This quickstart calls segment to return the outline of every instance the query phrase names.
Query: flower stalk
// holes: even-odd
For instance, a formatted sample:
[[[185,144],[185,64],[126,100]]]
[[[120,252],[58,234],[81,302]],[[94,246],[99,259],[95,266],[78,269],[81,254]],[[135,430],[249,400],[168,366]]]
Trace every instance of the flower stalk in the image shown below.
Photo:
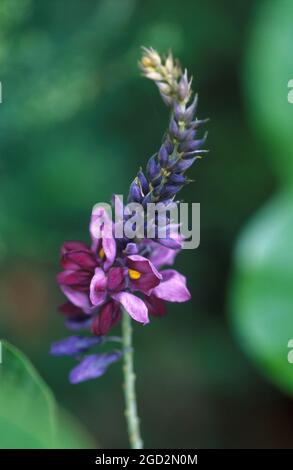
[[[68,300],[58,308],[66,319],[66,327],[75,332],[81,330],[90,331],[89,335],[76,334],[54,343],[51,348],[51,354],[58,356],[72,356],[79,362],[69,374],[70,383],[75,384],[101,377],[112,363],[123,360],[125,412],[131,449],[143,449],[143,443],[140,433],[140,424],[137,409],[132,339],[132,320],[144,325],[149,324],[150,316],[161,317],[166,314],[166,302],[187,302],[191,297],[185,277],[172,268],[176,256],[182,248],[183,237],[179,231],[173,232],[173,228],[179,229],[179,224],[174,223],[171,216],[166,218],[166,213],[178,204],[177,195],[184,186],[192,181],[185,174],[193,164],[207,152],[203,147],[207,135],[197,135],[206,120],[197,120],[197,97],[191,89],[192,80],[170,53],[164,59],[153,49],[144,48],[140,66],[143,75],[155,83],[164,102],[170,110],[170,121],[159,150],[149,158],[145,170],[140,169],[130,186],[128,202],[141,204],[144,210],[143,219],[143,237],[116,236],[115,224],[102,204],[97,204],[93,207],[89,228],[91,243],[87,244],[79,241],[67,241],[62,245],[60,263],[62,268],[57,277],[61,290]],[[103,353],[102,347],[105,342],[117,342],[117,337],[106,336],[113,327],[122,320],[122,348]],[[147,220],[149,203],[157,203],[157,213],[151,220]],[[129,214],[121,203],[123,224],[129,221]],[[164,212],[164,234],[161,229],[162,218],[158,207]],[[155,230],[152,234],[147,231],[149,221]],[[99,346],[99,351],[88,354],[91,349]],[[120,198],[113,196],[113,206]]]
[[[125,405],[125,415],[127,423],[128,433],[131,449],[143,449],[143,442],[140,433],[140,424],[137,410],[137,406],[135,386],[135,376],[133,362],[132,332],[131,318],[124,310],[122,321],[122,342],[124,351],[123,358],[124,389]]]

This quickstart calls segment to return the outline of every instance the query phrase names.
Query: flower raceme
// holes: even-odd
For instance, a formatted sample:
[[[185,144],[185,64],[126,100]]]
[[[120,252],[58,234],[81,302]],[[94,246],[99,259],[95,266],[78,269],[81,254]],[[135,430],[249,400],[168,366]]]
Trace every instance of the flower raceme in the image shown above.
[[[92,214],[90,226],[91,246],[78,241],[65,242],[61,249],[61,266],[63,270],[56,277],[63,293],[67,298],[67,302],[60,307],[60,311],[68,318],[67,326],[74,330],[85,328],[90,328],[93,334],[100,338],[108,333],[110,329],[120,321],[123,310],[139,323],[145,324],[149,323],[149,314],[161,316],[166,313],[165,302],[183,302],[190,299],[190,294],[187,288],[185,277],[172,269],[162,269],[163,265],[172,264],[178,251],[164,247],[157,248],[156,242],[143,241],[139,244],[129,243],[122,252],[118,253],[115,239],[108,234],[102,234],[98,239],[95,235],[94,224],[106,219],[107,215],[103,209],[95,206]],[[81,338],[75,339],[66,338],[63,342],[53,345],[51,352],[56,355],[74,355],[73,350],[78,354],[100,343],[95,341],[90,336],[84,343]],[[139,252],[146,252],[148,257],[142,256]],[[113,223],[108,221],[109,226]]]
[[[143,242],[137,245],[128,247],[121,253],[117,254],[115,238],[103,235],[97,240],[94,230],[90,230],[92,242],[90,247],[81,242],[66,242],[61,249],[61,265],[64,270],[58,274],[57,279],[62,291],[68,299],[67,303],[61,306],[61,311],[69,316],[72,323],[77,316],[80,325],[82,315],[86,323],[90,317],[92,330],[97,335],[107,334],[111,327],[118,322],[121,316],[121,307],[123,307],[133,319],[143,324],[149,323],[148,312],[155,315],[156,311],[147,306],[159,304],[163,301],[182,302],[191,298],[186,286],[185,278],[174,270],[161,270],[163,262],[165,264],[174,259],[174,250],[167,248],[161,248],[160,253],[156,253],[156,247],[148,247],[149,258],[141,255],[139,251],[144,251],[147,244]],[[94,228],[93,220],[99,223],[95,207],[89,228]],[[98,209],[102,219],[107,217],[103,209]],[[135,254],[126,254],[130,252],[135,250]],[[140,293],[143,298],[137,297]],[[169,289],[172,284],[174,289]]]
[[[197,95],[192,99],[191,79],[188,79],[187,71],[182,73],[180,66],[174,61],[170,53],[164,62],[158,53],[152,49],[144,49],[144,53],[140,63],[140,67],[144,75],[155,82],[165,103],[171,110],[170,123],[162,144],[158,152],[150,158],[147,164],[145,175],[141,169],[130,186],[129,201],[141,202],[143,204],[150,202],[170,202],[183,187],[190,182],[185,173],[192,165],[198,159],[206,152],[202,147],[206,140],[207,134],[202,137],[198,137],[198,129],[209,120],[198,120],[195,116],[198,99]]]
[[[89,227],[91,242],[90,246],[78,241],[66,241],[61,249],[61,266],[63,270],[57,276],[58,283],[67,300],[58,310],[65,315],[67,327],[73,331],[84,330],[91,331],[92,336],[71,336],[53,344],[50,351],[55,356],[66,355],[75,357],[81,362],[71,371],[70,382],[75,383],[101,376],[110,364],[120,359],[124,351],[115,350],[110,352],[84,355],[91,348],[112,341],[120,341],[117,337],[107,337],[108,332],[121,320],[122,315],[128,315],[134,320],[144,325],[150,321],[149,315],[162,316],[166,313],[166,302],[186,302],[191,296],[186,285],[186,278],[174,269],[165,269],[166,266],[172,266],[181,246],[180,237],[161,240],[157,235],[151,239],[146,238],[133,240],[115,238],[115,225],[110,219],[102,205],[96,205],[93,209]],[[174,198],[178,192],[188,181],[184,173],[199,156],[200,149],[206,138],[197,139],[197,130],[203,122],[194,118],[197,100],[188,105],[191,95],[191,83],[170,54],[164,62],[153,49],[145,49],[141,63],[141,67],[145,76],[155,81],[164,101],[171,109],[171,119],[169,127],[159,152],[149,160],[145,175],[141,169],[131,185],[128,198],[129,202],[140,202],[145,209],[149,202],[159,202],[166,205],[174,203]],[[122,224],[127,220],[123,217]]]

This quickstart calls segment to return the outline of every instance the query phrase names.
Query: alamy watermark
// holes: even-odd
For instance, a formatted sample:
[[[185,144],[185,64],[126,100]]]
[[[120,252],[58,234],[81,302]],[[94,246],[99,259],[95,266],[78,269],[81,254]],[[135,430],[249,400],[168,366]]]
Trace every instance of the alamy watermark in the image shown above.
[[[289,350],[287,358],[289,363],[292,364],[293,364],[293,339],[290,339],[288,342],[288,348],[290,348],[290,352]]]
[[[288,81],[288,85],[289,91],[287,96],[288,102],[288,103],[293,104],[293,79],[291,79]]]
[[[123,205],[123,195],[116,195],[114,199],[114,207],[106,203],[100,203],[96,204],[93,210],[91,228],[93,235],[98,237],[121,239],[126,238],[130,240],[138,241],[146,239],[159,239],[163,245],[166,239],[166,244],[172,240],[180,242],[183,249],[194,249],[198,247],[200,243],[200,203],[177,203],[173,202],[165,203],[148,203],[145,205],[133,202]]]

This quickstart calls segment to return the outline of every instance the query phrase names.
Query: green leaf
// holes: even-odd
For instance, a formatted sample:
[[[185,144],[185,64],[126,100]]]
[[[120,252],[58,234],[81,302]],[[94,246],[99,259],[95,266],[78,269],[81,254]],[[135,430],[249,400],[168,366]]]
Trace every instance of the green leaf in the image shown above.
[[[232,323],[243,347],[273,382],[289,393],[293,394],[293,365],[288,362],[288,341],[293,338],[293,253],[292,244],[293,222],[293,195],[291,191],[280,195],[270,202],[254,219],[248,226],[242,235],[237,246],[235,261],[235,275],[232,283],[231,314]]]
[[[293,112],[293,105],[288,102],[289,91],[288,84],[293,77],[292,28],[293,6],[292,0],[271,0],[260,2],[252,23],[245,73],[245,84],[248,100],[248,109],[251,114],[252,123],[258,136],[262,138],[267,148],[265,155],[270,159],[283,181],[292,183],[293,177],[293,160],[290,156],[293,151],[292,126]]]
[[[74,420],[59,409],[50,390],[29,361],[19,350],[5,341],[1,341],[2,351],[2,361],[0,368],[0,448],[84,448],[93,447],[93,443],[80,426]]]

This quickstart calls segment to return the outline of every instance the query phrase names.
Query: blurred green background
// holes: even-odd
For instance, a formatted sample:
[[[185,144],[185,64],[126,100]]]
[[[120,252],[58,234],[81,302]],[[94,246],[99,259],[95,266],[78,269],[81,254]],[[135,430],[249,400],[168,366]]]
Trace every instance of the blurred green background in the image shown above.
[[[114,365],[102,379],[75,386],[68,384],[68,373],[74,361],[49,357],[50,342],[68,335],[57,309],[62,297],[55,282],[60,246],[65,239],[88,240],[88,224],[92,206],[97,202],[109,200],[113,192],[125,194],[136,171],[158,147],[167,124],[168,114],[152,84],[141,78],[137,68],[141,45],[151,46],[163,53],[170,49],[194,76],[194,86],[200,96],[199,117],[210,117],[208,145],[211,151],[208,157],[193,167],[189,175],[196,182],[184,190],[182,196],[187,202],[201,202],[201,245],[195,252],[182,252],[177,260],[177,268],[188,276],[192,299],[188,304],[171,306],[167,318],[153,320],[148,327],[135,326],[137,385],[145,447],[161,448],[216,447],[291,447],[293,442],[293,367],[287,360],[289,338],[293,338],[293,191],[293,140],[292,136],[293,108],[287,101],[288,82],[293,76],[292,35],[293,5],[291,0],[160,1],[118,0],[0,0],[0,79],[3,87],[0,114],[0,336],[7,339],[28,355],[63,407],[77,418],[93,437],[95,444],[105,448],[128,446],[123,413],[121,365]]]

